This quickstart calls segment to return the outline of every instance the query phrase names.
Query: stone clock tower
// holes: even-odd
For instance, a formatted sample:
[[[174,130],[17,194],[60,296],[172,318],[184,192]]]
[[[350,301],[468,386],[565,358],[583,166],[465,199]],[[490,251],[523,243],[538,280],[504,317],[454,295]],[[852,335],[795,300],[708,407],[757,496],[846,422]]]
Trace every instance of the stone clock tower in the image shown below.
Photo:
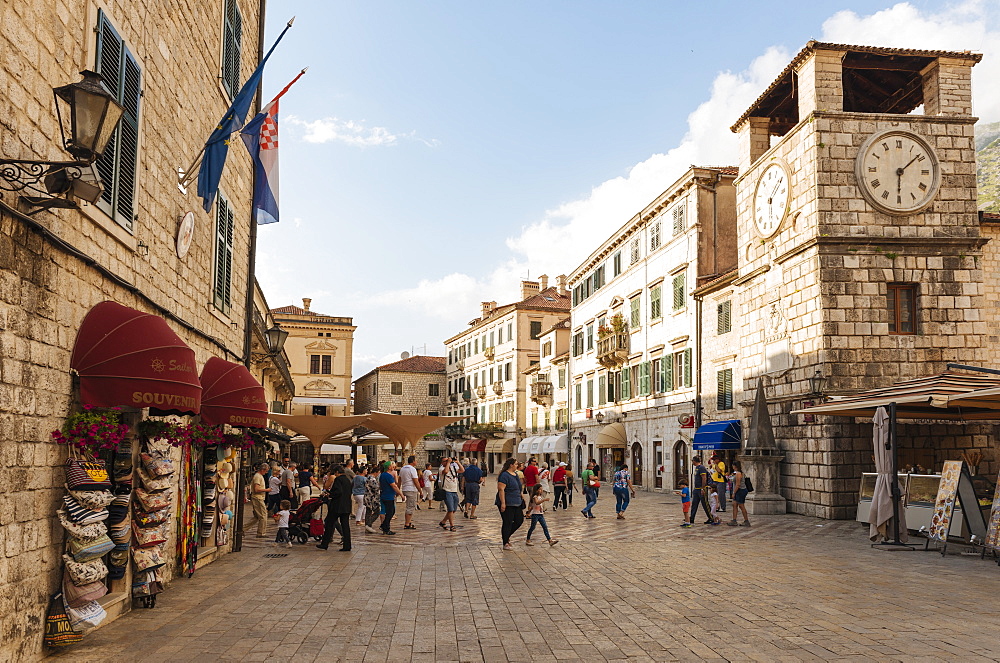
[[[814,423],[788,413],[818,399],[808,378],[823,376],[823,394],[844,394],[888,385],[900,380],[944,371],[947,361],[974,364],[984,359],[982,245],[976,203],[976,174],[970,73],[982,56],[966,52],[923,51],[809,42],[731,129],[740,136],[740,175],[736,182],[740,269],[736,282],[740,300],[742,415],[748,414],[748,397],[763,378],[776,438],[784,456],[780,489],[792,511],[830,518],[853,517],[861,471],[871,471],[871,426],[818,415]]]

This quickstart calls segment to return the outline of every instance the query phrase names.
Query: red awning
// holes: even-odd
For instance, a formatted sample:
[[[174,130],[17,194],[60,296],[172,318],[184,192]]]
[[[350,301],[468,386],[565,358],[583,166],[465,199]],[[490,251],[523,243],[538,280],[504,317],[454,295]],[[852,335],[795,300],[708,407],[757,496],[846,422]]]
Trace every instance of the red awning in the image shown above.
[[[69,364],[80,375],[80,396],[82,404],[104,407],[122,406],[139,408],[150,407],[165,411],[195,414],[200,410],[202,388],[197,374],[195,354],[161,317],[135,310],[110,301],[104,301],[91,309],[82,321]]]
[[[244,365],[233,363],[213,356],[206,363],[201,372],[202,396],[201,418],[203,422],[212,425],[228,424],[232,426],[243,427],[263,428],[267,427],[268,412],[264,389]]]
[[[465,442],[462,447],[462,452],[481,452],[485,451],[486,443],[486,439],[473,439]]]

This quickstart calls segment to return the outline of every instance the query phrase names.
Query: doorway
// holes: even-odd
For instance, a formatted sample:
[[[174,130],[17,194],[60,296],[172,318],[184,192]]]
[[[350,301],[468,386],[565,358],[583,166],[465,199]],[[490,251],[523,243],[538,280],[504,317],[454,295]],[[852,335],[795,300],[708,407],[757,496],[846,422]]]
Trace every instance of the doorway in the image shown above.
[[[642,446],[637,442],[633,444],[631,452],[632,479],[633,486],[637,486],[641,487],[643,484]]]
[[[662,441],[656,441],[654,444],[654,487],[660,490],[663,486],[663,474],[665,469],[663,466],[664,462],[663,453],[663,445]]]
[[[687,444],[682,440],[678,440],[675,444],[673,450],[674,482],[674,489],[679,488],[679,483],[680,479],[686,479],[689,474],[689,466],[687,450]]]

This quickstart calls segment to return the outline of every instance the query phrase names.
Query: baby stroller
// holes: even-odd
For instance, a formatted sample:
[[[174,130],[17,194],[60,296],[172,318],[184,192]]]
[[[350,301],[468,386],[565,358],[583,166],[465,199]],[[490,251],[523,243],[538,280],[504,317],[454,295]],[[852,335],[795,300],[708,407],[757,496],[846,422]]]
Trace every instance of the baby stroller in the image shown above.
[[[289,518],[289,537],[291,541],[301,544],[307,543],[310,536],[318,541],[322,540],[324,529],[324,521],[318,517],[318,511],[325,503],[324,499],[316,498],[305,500]]]

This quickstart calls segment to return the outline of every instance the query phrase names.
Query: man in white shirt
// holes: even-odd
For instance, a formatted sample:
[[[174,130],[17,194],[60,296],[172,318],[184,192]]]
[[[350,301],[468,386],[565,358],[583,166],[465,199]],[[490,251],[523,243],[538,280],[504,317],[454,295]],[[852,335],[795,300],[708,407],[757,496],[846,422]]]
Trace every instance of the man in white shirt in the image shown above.
[[[445,495],[446,516],[438,525],[446,530],[455,531],[454,514],[458,509],[459,497],[459,478],[464,471],[464,467],[457,461],[444,457],[439,475]]]
[[[415,465],[415,455],[410,455],[407,459],[407,463],[399,471],[399,475],[400,487],[405,499],[405,520],[404,529],[417,529],[412,523],[412,518],[417,506],[419,498],[419,494],[418,471]]]

